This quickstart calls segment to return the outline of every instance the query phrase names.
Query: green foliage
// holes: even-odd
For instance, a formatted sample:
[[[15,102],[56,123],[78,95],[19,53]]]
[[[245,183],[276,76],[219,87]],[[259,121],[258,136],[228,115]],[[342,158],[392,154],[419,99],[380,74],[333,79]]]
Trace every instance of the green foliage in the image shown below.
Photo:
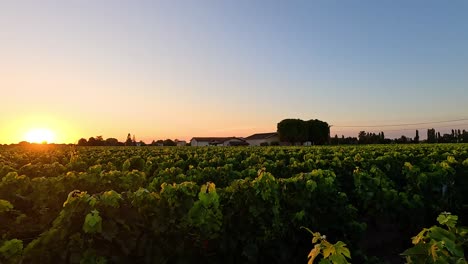
[[[82,258],[79,263],[82,264],[104,264],[108,263],[106,259],[107,258],[105,258],[101,256],[97,256],[94,250],[87,250],[84,254]]]
[[[313,236],[312,241],[313,246],[314,246],[308,255],[308,264],[313,264],[321,253],[322,257],[318,263],[323,264],[327,263],[334,264],[346,264],[351,263],[346,259],[351,259],[351,255],[349,250],[346,246],[346,244],[341,241],[336,242],[338,243],[333,244],[327,241],[325,235],[322,235],[318,232],[312,232],[309,228],[301,227],[308,231]]]
[[[0,241],[0,262],[3,263],[19,263],[22,255],[23,247],[23,243],[21,240],[15,239],[11,239],[13,240],[8,240],[3,242],[2,244]]]
[[[110,191],[104,192],[100,197],[102,203],[109,206],[116,208],[118,208],[120,204],[119,203],[122,199],[122,195],[112,190]]]
[[[308,240],[299,227],[306,225],[322,230],[330,236],[338,237],[349,245],[355,263],[384,263],[390,255],[396,256],[404,250],[402,242],[422,226],[429,226],[434,212],[451,211],[461,216],[466,215],[468,183],[467,175],[468,146],[464,144],[452,145],[420,145],[394,145],[375,146],[226,148],[81,147],[51,146],[46,149],[30,149],[0,146],[0,245],[15,239],[24,243],[24,248],[8,260],[2,255],[0,263],[93,263],[106,261],[110,263],[188,263],[192,262],[217,263],[299,263],[310,250]],[[425,241],[429,233],[437,243],[432,249],[438,258],[445,253],[436,250],[442,248],[451,255],[459,254],[458,248],[450,244],[452,230],[458,230],[458,220],[452,215],[444,215],[438,218],[442,226],[422,233],[420,241]],[[325,244],[318,257],[324,263],[332,263],[346,257],[341,243]]]
[[[12,208],[13,210],[13,205],[8,201],[6,200],[0,199],[0,213],[2,213],[10,211]]]
[[[219,206],[219,197],[216,191],[215,184],[211,183],[206,183],[208,184],[202,186],[200,191],[198,195],[199,200],[195,202],[193,206],[188,213],[189,221],[190,224],[199,229],[201,233],[207,238],[215,238],[218,234],[221,228],[222,222],[222,212]]]
[[[468,228],[462,227],[457,227],[458,216],[445,212],[437,216],[437,220],[441,226],[445,226],[446,228],[435,226],[428,228],[424,228],[422,231],[412,238],[413,247],[404,251],[401,255],[406,257],[407,263],[461,263],[459,264],[468,263],[464,254],[468,247]]]
[[[83,231],[86,233],[98,233],[102,232],[102,219],[99,214],[99,211],[95,210],[92,211],[86,215],[85,220],[83,226]]]

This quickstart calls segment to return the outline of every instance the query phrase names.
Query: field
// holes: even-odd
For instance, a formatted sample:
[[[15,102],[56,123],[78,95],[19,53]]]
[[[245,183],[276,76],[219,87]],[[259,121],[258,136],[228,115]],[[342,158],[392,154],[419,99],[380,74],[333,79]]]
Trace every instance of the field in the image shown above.
[[[26,147],[0,146],[0,263],[270,263],[306,263],[308,253],[312,247],[310,235],[301,226],[326,234],[332,241],[343,240],[350,249],[353,263],[402,263],[400,253],[411,246],[411,238],[424,227],[433,225],[438,214],[446,210],[458,215],[463,225],[468,221],[468,146],[464,144],[416,145],[390,145],[315,147],[179,147],[84,147],[40,145]]]

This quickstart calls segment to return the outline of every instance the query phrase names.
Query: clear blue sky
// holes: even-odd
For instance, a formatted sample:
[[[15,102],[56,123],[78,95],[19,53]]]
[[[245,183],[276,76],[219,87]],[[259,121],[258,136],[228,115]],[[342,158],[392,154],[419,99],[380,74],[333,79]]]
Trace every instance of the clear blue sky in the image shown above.
[[[0,105],[0,125],[6,128],[0,143],[17,140],[18,126],[25,130],[42,125],[67,135],[62,141],[77,141],[76,137],[102,135],[124,140],[127,131],[146,141],[167,137],[189,139],[193,136],[246,136],[252,133],[275,130],[277,122],[284,118],[320,119],[334,125],[373,125],[448,120],[468,117],[468,1],[243,1],[34,1],[19,1],[0,2],[0,88],[4,99]],[[356,136],[359,130],[380,131],[376,128],[368,129],[332,128],[332,133]],[[415,136],[411,126],[409,131],[389,131],[385,134],[392,137],[404,134]],[[458,122],[456,128],[468,128],[467,122]],[[438,127],[430,124],[413,128]]]

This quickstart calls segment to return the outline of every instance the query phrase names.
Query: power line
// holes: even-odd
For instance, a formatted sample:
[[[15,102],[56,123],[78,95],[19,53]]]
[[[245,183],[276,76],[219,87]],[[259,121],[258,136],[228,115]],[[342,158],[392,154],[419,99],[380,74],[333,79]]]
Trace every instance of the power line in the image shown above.
[[[392,127],[405,126],[422,125],[433,124],[444,123],[455,122],[464,121],[468,121],[468,118],[465,118],[461,119],[448,120],[440,121],[426,122],[414,123],[396,124],[376,125],[361,125],[347,126],[337,125],[333,125],[333,127],[352,128],[360,128],[379,127]]]
[[[383,129],[382,131],[386,132],[395,131],[399,131],[414,130],[418,130],[429,129],[429,127],[422,127],[418,128],[411,128],[393,129]],[[464,123],[460,124],[456,124],[450,125],[440,126],[430,127],[433,128],[440,128],[451,127],[453,128],[459,126],[457,127],[464,126],[468,126],[468,123]],[[338,130],[333,132],[339,132],[344,132],[342,131]]]

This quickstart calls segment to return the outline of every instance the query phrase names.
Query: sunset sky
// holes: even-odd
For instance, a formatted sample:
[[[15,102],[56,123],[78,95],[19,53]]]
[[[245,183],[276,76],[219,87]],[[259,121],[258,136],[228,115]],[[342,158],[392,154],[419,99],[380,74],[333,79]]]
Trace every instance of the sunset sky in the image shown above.
[[[441,1],[368,1],[354,0],[256,1],[248,0],[226,1],[137,1],[124,0],[29,1],[0,1],[0,143],[18,143],[33,129],[46,129],[55,133],[55,143],[76,143],[80,137],[103,135],[124,141],[128,132],[136,135],[136,139],[150,142],[154,139],[189,139],[194,136],[247,136],[253,133],[275,131],[277,122],[285,118],[320,119],[332,124],[332,135],[356,136],[359,130],[386,132],[387,137],[414,136],[414,128],[440,127],[441,131],[451,128],[468,129],[468,121],[399,127],[346,128],[339,125],[379,125],[468,119],[468,0]],[[419,130],[423,138],[426,130]]]

